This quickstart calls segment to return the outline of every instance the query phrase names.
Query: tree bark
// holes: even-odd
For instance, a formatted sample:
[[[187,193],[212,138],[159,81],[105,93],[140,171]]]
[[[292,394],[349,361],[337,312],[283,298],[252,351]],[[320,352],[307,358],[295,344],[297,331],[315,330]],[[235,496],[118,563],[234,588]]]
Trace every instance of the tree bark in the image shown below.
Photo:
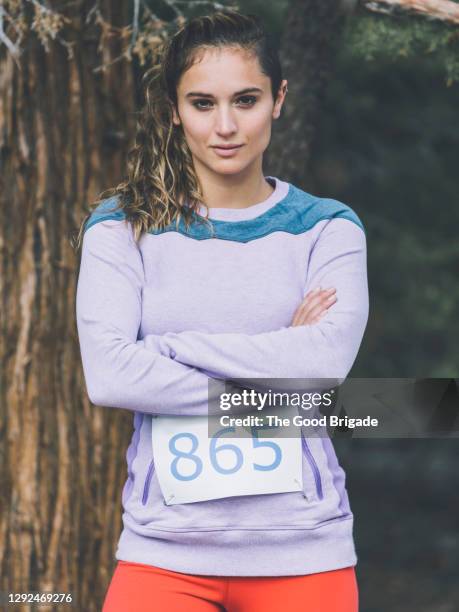
[[[274,126],[272,141],[268,151],[265,172],[289,181],[303,188],[307,187],[307,173],[310,154],[320,109],[333,71],[333,62],[345,19],[344,3],[338,3],[334,0],[292,0],[284,28],[280,54],[284,75],[288,80],[288,92],[281,117]]]
[[[126,412],[93,407],[87,398],[81,366],[74,312],[78,261],[69,239],[84,217],[84,207],[106,188],[119,181],[124,173],[124,157],[134,129],[135,89],[132,66],[119,61],[109,71],[94,73],[92,68],[119,55],[118,42],[107,41],[102,59],[97,49],[98,37],[83,23],[84,2],[73,3],[74,59],[68,60],[66,47],[53,41],[47,54],[38,40],[30,36],[17,66],[5,48],[0,50],[0,157],[2,182],[0,192],[0,341],[0,474],[2,489],[0,500],[0,591],[25,593],[35,591],[73,594],[76,610],[98,611],[114,565],[114,550],[121,527],[120,498],[126,476],[125,453],[132,428],[132,415]],[[126,4],[107,1],[101,3],[105,15],[115,24],[127,24]],[[56,605],[39,607],[42,611],[64,609]]]

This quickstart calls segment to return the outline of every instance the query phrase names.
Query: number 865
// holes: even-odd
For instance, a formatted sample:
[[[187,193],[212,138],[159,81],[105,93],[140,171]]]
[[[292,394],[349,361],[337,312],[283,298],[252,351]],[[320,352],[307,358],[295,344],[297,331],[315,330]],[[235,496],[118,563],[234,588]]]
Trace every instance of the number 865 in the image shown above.
[[[183,432],[173,436],[169,442],[169,450],[175,457],[172,462],[170,467],[172,475],[178,480],[183,481],[190,481],[198,478],[203,469],[203,463],[200,457],[194,453],[198,449],[199,441],[196,435],[190,432]],[[209,456],[211,464],[215,471],[220,474],[227,475],[232,474],[240,470],[244,460],[242,451],[237,445],[226,443],[217,447],[218,438],[227,433],[236,431],[234,427],[228,427],[220,430],[211,438],[209,446]],[[258,436],[257,427],[252,427],[251,429],[253,448],[269,448],[273,450],[274,454],[274,458],[273,462],[267,465],[253,463],[253,469],[259,471],[270,471],[276,469],[280,464],[282,457],[282,450],[277,444],[271,441],[259,441]],[[235,457],[235,465],[230,468],[224,468],[219,464],[217,454],[223,451],[232,452]],[[188,459],[195,464],[195,471],[187,476],[179,472],[178,467],[179,461]],[[191,448],[188,452],[182,451],[177,448],[176,444],[178,440],[183,438],[191,440]]]

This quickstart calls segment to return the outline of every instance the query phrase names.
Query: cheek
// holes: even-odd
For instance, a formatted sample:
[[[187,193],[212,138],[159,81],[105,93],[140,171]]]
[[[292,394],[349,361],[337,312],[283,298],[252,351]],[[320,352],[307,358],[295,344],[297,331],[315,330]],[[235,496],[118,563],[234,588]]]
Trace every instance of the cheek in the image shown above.
[[[271,131],[271,122],[272,124],[271,110],[269,109],[247,118],[245,122],[245,131],[247,135],[253,143],[264,143],[270,137]]]
[[[206,121],[205,118],[195,113],[189,113],[185,112],[181,115],[182,121],[182,126],[187,140],[195,142],[198,146],[200,142],[205,142],[208,140],[210,128],[209,127],[209,121]]]

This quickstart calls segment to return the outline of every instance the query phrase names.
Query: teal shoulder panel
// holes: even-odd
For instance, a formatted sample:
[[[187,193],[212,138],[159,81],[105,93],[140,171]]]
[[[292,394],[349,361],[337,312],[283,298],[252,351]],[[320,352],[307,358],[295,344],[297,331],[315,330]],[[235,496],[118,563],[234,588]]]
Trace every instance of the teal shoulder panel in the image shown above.
[[[124,211],[121,207],[117,209],[119,202],[118,196],[112,196],[112,197],[104,199],[93,211],[85,225],[84,231],[86,231],[98,222],[109,220],[123,220],[126,216]]]
[[[290,184],[288,191],[285,197],[264,213],[253,219],[238,221],[210,220],[210,226],[197,221],[186,227],[182,218],[178,225],[174,222],[162,229],[150,229],[149,234],[156,235],[171,232],[177,232],[193,239],[200,240],[213,239],[227,240],[245,243],[268,235],[274,232],[283,232],[293,234],[299,234],[309,230],[320,221],[335,218],[341,218],[349,220],[357,225],[364,231],[364,226],[355,212],[348,206],[340,201],[328,198],[321,198],[308,193]],[[117,208],[119,201],[118,195],[102,201],[94,210],[86,223],[85,231],[100,221],[126,219],[126,214],[122,208]]]
[[[344,218],[356,224],[365,232],[365,228],[361,220],[352,208],[340,201],[330,198],[325,198],[315,197],[312,202],[305,207],[301,207],[304,223],[304,230],[311,229],[316,223],[322,220],[336,218]],[[299,193],[298,195],[300,200],[306,195],[311,195],[296,188]]]
[[[155,235],[171,232],[176,232],[197,240],[216,239],[235,241],[245,243],[278,231],[294,234],[299,234],[309,230],[319,221],[334,218],[343,218],[353,222],[365,231],[362,222],[354,211],[348,206],[340,201],[328,198],[321,198],[310,194],[290,184],[288,192],[286,196],[266,212],[251,220],[235,221],[210,220],[212,225],[211,229],[201,223],[192,223],[187,230],[182,219],[178,225],[175,222],[162,229],[150,230],[149,233]]]

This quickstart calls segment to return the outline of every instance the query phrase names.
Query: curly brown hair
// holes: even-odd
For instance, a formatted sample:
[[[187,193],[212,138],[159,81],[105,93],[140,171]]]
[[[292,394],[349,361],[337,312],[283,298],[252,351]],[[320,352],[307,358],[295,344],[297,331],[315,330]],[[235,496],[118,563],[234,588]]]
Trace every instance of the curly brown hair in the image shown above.
[[[173,125],[172,112],[177,106],[177,88],[181,75],[193,64],[200,49],[229,46],[241,48],[255,54],[259,61],[262,72],[270,77],[273,99],[275,99],[282,80],[282,73],[276,48],[258,16],[252,15],[243,15],[233,10],[227,10],[193,18],[157,48],[152,67],[145,72],[142,81],[145,93],[145,103],[140,113],[134,146],[127,155],[127,178],[115,187],[105,190],[93,204],[95,208],[107,196],[118,196],[117,206],[113,210],[123,209],[127,220],[132,224],[134,238],[137,242],[143,233],[164,228],[175,221],[178,226],[182,218],[187,229],[194,220],[210,225],[207,213],[205,217],[195,214],[200,204],[207,208],[203,200],[201,187],[195,171],[192,157],[181,126]],[[86,224],[92,212],[83,219],[74,247],[80,249]]]

